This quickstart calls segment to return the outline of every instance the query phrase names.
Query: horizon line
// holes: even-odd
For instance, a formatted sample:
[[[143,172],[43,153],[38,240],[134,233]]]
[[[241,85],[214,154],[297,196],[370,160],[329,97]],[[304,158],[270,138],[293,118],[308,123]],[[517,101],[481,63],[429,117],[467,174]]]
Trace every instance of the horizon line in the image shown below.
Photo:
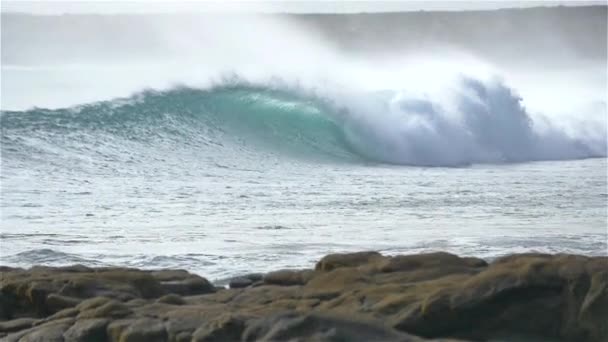
[[[16,14],[38,16],[84,15],[132,15],[225,13],[230,14],[246,13],[255,14],[375,14],[429,12],[468,12],[506,10],[545,9],[571,7],[588,7],[597,6],[608,7],[608,1],[482,1],[405,1],[401,2],[387,1],[370,2],[364,1],[321,2],[315,1],[220,1],[176,1],[172,2],[152,0],[144,0],[124,2],[106,1],[50,1],[1,1],[0,6],[0,13],[5,14]]]

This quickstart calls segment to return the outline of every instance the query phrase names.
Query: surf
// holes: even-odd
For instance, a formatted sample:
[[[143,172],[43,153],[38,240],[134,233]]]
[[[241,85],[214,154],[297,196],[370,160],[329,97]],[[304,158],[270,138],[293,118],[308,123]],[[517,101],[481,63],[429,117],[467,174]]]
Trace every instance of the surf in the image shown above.
[[[116,141],[143,144],[139,149],[143,153],[164,141],[185,150],[191,150],[193,155],[220,154],[229,148],[231,154],[249,154],[264,153],[292,159],[358,163],[381,163],[416,166],[460,166],[481,163],[507,163],[546,160],[576,159],[606,156],[605,136],[573,137],[556,128],[539,128],[523,105],[521,97],[498,79],[485,81],[459,76],[450,86],[435,93],[419,93],[407,89],[349,93],[344,91],[324,94],[289,87],[284,84],[259,85],[236,81],[206,89],[179,87],[165,91],[146,90],[130,97],[59,109],[34,109],[26,111],[4,111],[1,118],[2,126],[3,155],[8,156],[18,153],[37,155],[44,151],[32,152],[36,144],[83,154],[91,153],[104,148],[104,142],[112,142],[115,148]]]

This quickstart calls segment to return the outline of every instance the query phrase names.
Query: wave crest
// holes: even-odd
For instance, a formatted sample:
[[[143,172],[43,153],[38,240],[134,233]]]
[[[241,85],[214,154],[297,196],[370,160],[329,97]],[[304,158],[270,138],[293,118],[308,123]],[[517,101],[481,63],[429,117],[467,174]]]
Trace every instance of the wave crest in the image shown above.
[[[390,93],[372,104],[351,106],[351,112],[356,113],[347,123],[349,139],[363,155],[380,161],[406,165],[450,166],[477,163],[494,163],[587,158],[606,156],[606,146],[598,139],[586,139],[582,137],[573,137],[556,128],[538,129],[516,93],[498,80],[484,82],[470,78],[460,78],[448,92],[410,96],[404,92]],[[605,142],[605,129],[602,135]]]
[[[151,145],[169,142],[187,149],[198,150],[197,155],[220,153],[228,148],[239,153],[273,153],[296,158],[307,158],[354,162],[363,161],[423,166],[456,166],[477,163],[496,163],[598,157],[606,157],[606,129],[601,130],[599,137],[572,136],[550,125],[541,130],[522,105],[520,97],[511,89],[498,80],[483,81],[462,76],[436,93],[417,93],[399,90],[361,93],[345,92],[321,95],[306,91],[273,86],[255,86],[248,84],[229,84],[210,89],[178,88],[168,91],[146,91],[126,99],[119,99],[57,110],[35,109],[23,112],[2,112],[3,155],[24,153],[34,145],[42,143],[68,149],[78,138],[78,153],[88,153],[99,148],[99,136],[109,137]]]

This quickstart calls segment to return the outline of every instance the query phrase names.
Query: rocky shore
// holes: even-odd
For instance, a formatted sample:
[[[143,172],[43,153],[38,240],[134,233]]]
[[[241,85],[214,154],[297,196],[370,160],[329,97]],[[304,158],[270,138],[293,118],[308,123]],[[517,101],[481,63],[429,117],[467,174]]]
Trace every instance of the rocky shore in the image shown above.
[[[281,270],[265,274],[253,274],[231,279],[229,288],[215,286],[206,279],[182,270],[147,271],[123,268],[90,268],[79,265],[55,268],[38,266],[27,270],[0,266],[0,340],[5,341],[146,341],[438,341],[459,340],[486,341],[608,341],[608,257],[589,257],[572,255],[519,254],[501,258],[489,264],[481,259],[460,257],[446,253],[388,256],[373,252],[328,255],[320,260],[312,270]]]

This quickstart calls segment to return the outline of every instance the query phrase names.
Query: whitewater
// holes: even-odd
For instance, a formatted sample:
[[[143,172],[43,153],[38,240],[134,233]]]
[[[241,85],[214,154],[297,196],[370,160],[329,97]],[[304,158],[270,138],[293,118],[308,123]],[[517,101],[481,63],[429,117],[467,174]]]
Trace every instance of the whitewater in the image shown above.
[[[2,263],[25,266],[35,264],[131,265],[146,268],[181,267],[218,279],[246,272],[307,266],[321,255],[336,251],[379,250],[388,253],[442,250],[490,258],[519,251],[567,252],[592,255],[606,255],[607,155],[606,60],[580,56],[588,50],[560,41],[561,53],[554,65],[544,51],[528,51],[522,59],[497,54],[498,48],[477,47],[476,49],[432,40],[425,48],[373,47],[368,39],[362,43],[366,49],[338,45],[345,40],[321,20],[339,25],[341,19],[321,18],[317,23],[287,16],[234,15],[201,21],[192,17],[68,18],[60,26],[53,18],[2,14],[2,229],[0,230]],[[53,35],[63,37],[52,44],[43,43]],[[527,63],[542,61],[543,69]],[[107,39],[117,33],[122,39]]]

